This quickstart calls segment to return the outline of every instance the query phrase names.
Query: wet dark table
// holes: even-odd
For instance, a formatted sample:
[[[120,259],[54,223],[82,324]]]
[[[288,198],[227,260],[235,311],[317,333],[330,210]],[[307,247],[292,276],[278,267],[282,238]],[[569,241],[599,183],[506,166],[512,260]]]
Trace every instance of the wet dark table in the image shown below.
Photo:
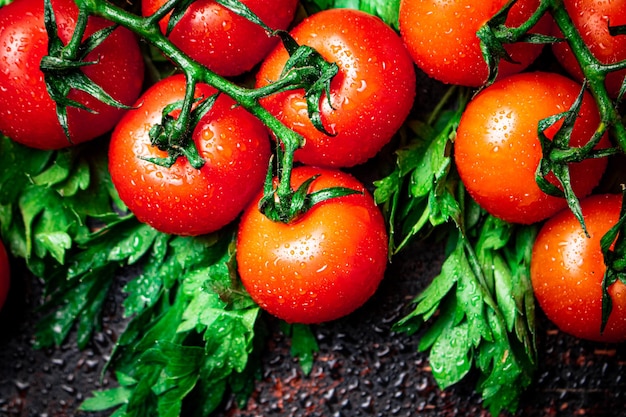
[[[386,277],[374,298],[352,315],[335,322],[312,326],[320,347],[311,373],[306,377],[289,354],[289,342],[272,319],[268,320],[272,334],[263,353],[263,374],[245,408],[239,409],[232,398],[226,398],[222,407],[214,416],[329,416],[438,416],[488,416],[473,388],[475,381],[470,378],[443,392],[432,379],[426,354],[417,352],[418,338],[392,332],[391,326],[408,311],[410,300],[438,273],[442,260],[441,247],[419,244],[410,248],[390,265]],[[123,325],[119,295],[112,295],[106,306],[102,330],[83,351],[77,350],[72,339],[57,349],[33,350],[32,343],[41,289],[36,280],[23,273],[24,279],[15,279],[8,304],[0,314],[0,417],[80,417],[109,415],[77,412],[77,406],[95,389],[114,386],[115,381],[110,374],[101,375],[102,368]],[[539,313],[538,320],[539,369],[534,383],[522,398],[517,416],[626,416],[626,350],[624,346],[607,345],[581,341],[561,333]],[[14,271],[21,273],[19,262],[13,261]]]

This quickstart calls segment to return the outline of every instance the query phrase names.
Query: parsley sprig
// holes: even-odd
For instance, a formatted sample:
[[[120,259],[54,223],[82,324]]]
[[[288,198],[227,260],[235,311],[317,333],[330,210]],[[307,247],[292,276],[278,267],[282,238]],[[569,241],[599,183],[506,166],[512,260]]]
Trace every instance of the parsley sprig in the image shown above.
[[[392,230],[390,244],[392,254],[402,251],[411,241],[435,235],[446,240],[445,260],[439,273],[422,293],[418,294],[413,301],[413,310],[394,326],[394,330],[413,334],[423,330],[419,344],[419,350],[428,351],[433,375],[442,389],[459,382],[472,372],[479,373],[477,390],[482,393],[484,404],[496,416],[503,410],[515,411],[522,391],[531,383],[536,364],[536,352],[534,328],[534,300],[529,276],[530,255],[535,233],[534,228],[514,226],[488,215],[469,198],[453,167],[451,149],[454,133],[468,98],[468,92],[452,86],[426,122],[413,121],[408,124],[407,143],[398,150],[395,169],[386,177],[376,182],[375,198],[385,209]],[[453,97],[454,106],[445,105]]]

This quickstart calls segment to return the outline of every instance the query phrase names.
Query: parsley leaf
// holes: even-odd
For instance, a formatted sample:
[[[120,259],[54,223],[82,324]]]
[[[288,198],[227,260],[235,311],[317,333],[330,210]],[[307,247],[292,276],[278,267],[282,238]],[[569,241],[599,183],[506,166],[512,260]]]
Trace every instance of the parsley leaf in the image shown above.
[[[323,10],[334,8],[348,8],[361,10],[381,18],[386,23],[396,29],[399,29],[398,15],[400,0],[303,0],[302,3],[306,10],[310,14]]]
[[[394,330],[414,334],[423,329],[419,344],[420,351],[428,351],[433,374],[440,387],[444,389],[464,379],[475,369],[479,376],[477,388],[482,394],[485,406],[496,416],[503,410],[515,411],[521,393],[530,384],[536,365],[536,351],[534,329],[534,302],[529,276],[530,254],[536,231],[534,227],[513,226],[486,214],[470,199],[453,169],[451,150],[455,130],[468,97],[464,90],[454,93],[454,87],[444,99],[456,96],[457,107],[451,110],[439,105],[428,122],[408,121],[410,139],[406,146],[398,150],[395,169],[384,178],[376,182],[374,195],[378,204],[382,205],[389,223],[391,255],[397,254],[412,241],[426,239],[435,232],[447,240],[445,258],[440,272],[425,290],[414,298],[412,311],[393,326]]]
[[[98,411],[118,407],[117,414],[127,416],[154,416],[167,417],[180,415],[186,396],[195,394],[200,403],[197,408],[203,416],[218,407],[227,389],[232,386],[235,392],[242,387],[240,376],[245,374],[251,380],[255,372],[254,362],[249,361],[255,346],[255,332],[259,310],[234,278],[232,242],[234,232],[220,238],[212,237],[196,238],[168,236],[163,243],[156,239],[154,249],[159,254],[150,258],[150,262],[141,274],[126,286],[135,293],[149,282],[157,283],[147,293],[152,295],[141,300],[137,298],[128,305],[135,313],[115,348],[110,364],[122,377],[118,379],[122,386],[98,393],[82,404],[81,409],[88,411]]]

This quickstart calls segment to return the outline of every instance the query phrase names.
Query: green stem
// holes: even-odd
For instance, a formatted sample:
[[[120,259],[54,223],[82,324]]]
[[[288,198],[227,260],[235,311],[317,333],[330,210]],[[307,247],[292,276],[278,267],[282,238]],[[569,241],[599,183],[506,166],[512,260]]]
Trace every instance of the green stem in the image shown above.
[[[536,11],[525,21],[521,25],[517,27],[513,27],[509,28],[506,32],[507,40],[508,43],[512,43],[519,42],[539,21],[546,14],[549,9],[551,2],[549,1],[541,1]]]
[[[286,126],[259,104],[259,100],[263,97],[286,89],[290,85],[294,85],[304,76],[296,72],[288,74],[284,79],[260,89],[251,89],[240,86],[215,73],[204,66],[198,63],[173,44],[161,31],[157,23],[173,6],[174,0],[171,0],[152,16],[144,17],[137,16],[105,1],[97,0],[76,0],[79,6],[91,14],[99,16],[126,28],[130,30],[157,48],[185,73],[187,81],[203,82],[212,86],[218,90],[234,99],[238,104],[255,116],[271,130],[284,148],[282,166],[282,174],[276,191],[279,199],[285,198],[291,194],[290,178],[293,164],[293,154],[304,142],[301,136]],[[193,97],[185,102],[193,103]],[[189,103],[189,108],[183,110],[190,112],[191,108]]]
[[[622,150],[626,150],[626,129],[613,101],[609,95],[604,82],[608,73],[616,69],[621,69],[626,64],[614,65],[616,64],[606,65],[599,62],[591,52],[584,42],[564,6],[562,0],[544,0],[541,4],[545,3],[548,7],[557,25],[567,40],[571,50],[578,62],[592,94],[598,106],[602,122],[611,128],[615,139]]]

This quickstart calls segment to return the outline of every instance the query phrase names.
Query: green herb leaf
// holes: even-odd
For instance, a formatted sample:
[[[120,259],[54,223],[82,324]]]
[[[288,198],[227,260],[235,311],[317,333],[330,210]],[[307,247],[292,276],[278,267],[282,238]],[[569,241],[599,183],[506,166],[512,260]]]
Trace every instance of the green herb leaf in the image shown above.
[[[291,337],[291,355],[299,360],[300,366],[304,374],[308,375],[311,371],[314,363],[314,355],[319,349],[316,338],[311,329],[310,326],[296,323],[292,324],[281,322],[282,331],[287,335]]]
[[[147,415],[168,417],[180,415],[184,399],[193,395],[200,403],[198,408],[205,416],[219,406],[228,387],[233,383],[238,391],[249,385],[242,383],[241,375],[251,378],[256,369],[249,359],[255,349],[255,331],[259,309],[242,289],[234,274],[231,244],[234,234],[230,232],[220,236],[215,235],[195,238],[158,235],[153,239],[152,249],[142,274],[127,284],[126,289],[129,294],[127,312],[135,314],[116,345],[109,365],[125,375],[123,384],[130,392],[118,405],[117,413],[126,417]],[[85,405],[94,408],[93,404],[101,404],[94,400]]]
[[[388,220],[392,238],[390,246],[395,254],[413,240],[427,238],[436,231],[438,237],[447,237],[447,252],[441,271],[423,291],[415,297],[413,310],[394,325],[394,330],[414,334],[421,330],[419,350],[428,351],[433,374],[440,387],[446,388],[464,379],[474,368],[479,371],[478,389],[482,394],[486,406],[496,416],[503,410],[514,411],[522,391],[530,383],[535,367],[536,350],[534,336],[534,302],[529,276],[530,255],[534,236],[533,228],[516,227],[487,215],[469,198],[452,168],[450,146],[463,106],[457,109],[443,110],[434,114],[428,123],[409,121],[413,136],[405,146],[397,152],[396,169],[386,177],[376,183],[375,198],[383,207]],[[462,95],[455,102],[463,104],[466,96]]]
[[[398,16],[399,12],[400,0],[303,0],[302,3],[307,11],[311,14],[323,10],[333,8],[348,8],[361,10],[381,18],[386,23],[395,29],[399,29]]]
[[[375,182],[374,198],[389,219],[390,251],[391,256],[407,246],[412,240],[427,236],[434,228],[448,221],[450,215],[455,214],[458,210],[452,194],[455,178],[448,179],[452,163],[450,148],[455,130],[469,96],[467,90],[459,90],[452,87],[437,108],[442,109],[431,116],[432,124],[414,120],[408,121],[407,125],[410,129],[406,134],[411,136],[410,142],[396,151],[396,167],[387,177]],[[453,98],[457,99],[458,107],[449,110],[444,108],[445,101]]]

